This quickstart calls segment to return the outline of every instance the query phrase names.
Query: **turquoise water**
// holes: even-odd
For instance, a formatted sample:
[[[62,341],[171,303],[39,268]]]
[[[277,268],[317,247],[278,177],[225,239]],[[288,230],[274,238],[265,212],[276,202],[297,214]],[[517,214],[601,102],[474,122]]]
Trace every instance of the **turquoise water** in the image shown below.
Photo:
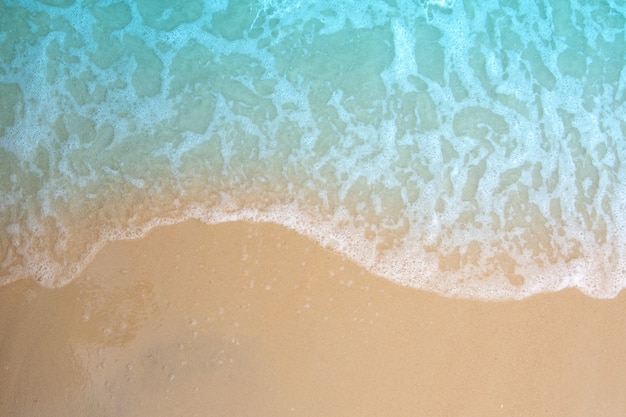
[[[626,6],[620,1],[413,0],[315,1],[281,0],[247,1],[191,1],[5,0],[0,10],[0,282],[31,278],[49,287],[69,282],[107,241],[140,237],[153,227],[195,217],[209,224],[233,220],[270,221],[284,225],[348,256],[371,271],[399,283],[447,295],[492,300],[523,297],[573,286],[594,297],[614,297],[626,284],[626,138]]]

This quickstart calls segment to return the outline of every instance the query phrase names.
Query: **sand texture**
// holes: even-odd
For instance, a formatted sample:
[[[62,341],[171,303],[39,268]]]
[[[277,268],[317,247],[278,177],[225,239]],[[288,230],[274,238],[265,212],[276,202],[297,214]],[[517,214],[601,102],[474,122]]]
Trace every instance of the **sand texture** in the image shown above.
[[[154,230],[141,240],[108,244],[79,278],[61,289],[45,289],[25,280],[0,288],[0,416],[17,416],[442,416],[488,417],[493,416],[608,417],[626,415],[626,295],[610,300],[592,299],[572,290],[511,302],[485,302],[449,299],[397,285],[370,274],[345,259],[284,228],[269,224],[232,223],[209,226],[192,221]]]

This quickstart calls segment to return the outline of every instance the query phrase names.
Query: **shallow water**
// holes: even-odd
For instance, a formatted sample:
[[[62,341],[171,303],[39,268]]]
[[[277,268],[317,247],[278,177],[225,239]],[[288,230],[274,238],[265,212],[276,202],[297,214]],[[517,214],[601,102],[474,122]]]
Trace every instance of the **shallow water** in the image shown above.
[[[211,1],[187,1],[172,8],[168,1],[10,0],[0,4],[0,280],[5,283],[28,277],[50,287],[70,282],[106,241],[139,237],[152,227],[195,217],[210,224],[232,220],[271,221],[292,228],[348,256],[374,273],[403,284],[447,295],[493,300],[523,297],[573,286],[594,297],[614,297],[626,284],[626,196],[624,160],[626,152],[625,6],[615,1],[358,1]]]

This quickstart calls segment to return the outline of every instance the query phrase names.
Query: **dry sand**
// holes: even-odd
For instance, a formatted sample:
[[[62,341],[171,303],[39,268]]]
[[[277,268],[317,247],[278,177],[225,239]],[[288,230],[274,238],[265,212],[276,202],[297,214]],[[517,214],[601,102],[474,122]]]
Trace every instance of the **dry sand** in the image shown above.
[[[51,290],[23,281],[0,288],[0,416],[269,416],[535,416],[626,416],[626,297],[623,292],[616,300],[594,300],[570,290],[514,302],[490,303],[450,299],[400,286],[369,274],[347,260],[280,226],[237,223],[208,226],[192,221],[155,230],[142,240],[107,244],[80,278],[60,289]]]

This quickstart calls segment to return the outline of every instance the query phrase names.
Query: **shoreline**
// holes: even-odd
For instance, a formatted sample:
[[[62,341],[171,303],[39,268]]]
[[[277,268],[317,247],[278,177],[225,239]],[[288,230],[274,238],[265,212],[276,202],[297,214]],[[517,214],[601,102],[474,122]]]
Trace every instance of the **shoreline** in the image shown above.
[[[30,281],[17,281],[0,288],[0,379],[0,414],[17,416],[60,415],[145,416],[183,414],[278,416],[286,415],[369,416],[387,415],[562,416],[622,415],[626,410],[626,400],[622,395],[626,387],[626,322],[621,316],[626,307],[625,291],[610,300],[593,299],[573,289],[511,301],[490,302],[448,298],[399,285],[371,274],[345,258],[280,225],[239,222],[209,225],[194,221],[156,228],[139,240],[113,242],[102,248],[79,278],[58,289],[43,288]]]

